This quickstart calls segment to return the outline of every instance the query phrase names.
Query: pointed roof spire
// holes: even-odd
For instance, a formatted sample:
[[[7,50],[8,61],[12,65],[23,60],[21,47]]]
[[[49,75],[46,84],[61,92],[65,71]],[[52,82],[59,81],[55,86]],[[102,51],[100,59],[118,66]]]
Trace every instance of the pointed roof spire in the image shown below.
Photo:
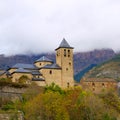
[[[65,39],[64,37],[63,39],[59,46],[56,50],[60,48],[69,48],[73,49],[73,47],[71,47]]]
[[[65,39],[64,37],[59,47],[70,47],[70,46]]]

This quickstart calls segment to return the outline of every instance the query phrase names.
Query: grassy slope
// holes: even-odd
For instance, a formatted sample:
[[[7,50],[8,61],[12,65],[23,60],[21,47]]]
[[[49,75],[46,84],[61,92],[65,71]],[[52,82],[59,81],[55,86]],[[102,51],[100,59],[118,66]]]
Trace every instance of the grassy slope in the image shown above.
[[[120,55],[115,56],[113,59],[112,59],[97,66],[91,70],[87,73],[86,73],[85,77],[90,78],[90,77],[95,78],[97,77],[102,78],[112,78],[116,80],[116,81],[120,81]]]

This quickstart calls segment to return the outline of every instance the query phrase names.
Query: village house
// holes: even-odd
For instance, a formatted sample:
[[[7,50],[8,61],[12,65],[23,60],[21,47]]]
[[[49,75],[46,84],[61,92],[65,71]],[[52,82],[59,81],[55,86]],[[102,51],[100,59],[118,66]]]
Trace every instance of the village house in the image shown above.
[[[80,83],[83,89],[91,91],[95,93],[99,93],[105,90],[107,90],[111,89],[116,90],[117,88],[117,83],[114,79],[110,78],[86,78],[82,77],[84,78],[80,81]]]

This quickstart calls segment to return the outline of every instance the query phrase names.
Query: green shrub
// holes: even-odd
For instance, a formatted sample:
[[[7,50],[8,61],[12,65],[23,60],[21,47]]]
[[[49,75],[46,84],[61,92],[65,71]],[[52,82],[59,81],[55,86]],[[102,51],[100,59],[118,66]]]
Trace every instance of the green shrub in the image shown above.
[[[18,88],[22,88],[27,87],[27,85],[23,83],[16,83],[11,81],[11,79],[7,78],[0,78],[0,87],[8,86]]]
[[[15,108],[13,102],[10,102],[2,106],[2,110],[7,111],[8,110],[12,110],[10,109],[14,110]]]
[[[57,92],[61,94],[65,94],[65,91],[60,88],[59,86],[54,83],[50,84],[52,85],[47,85],[45,88],[45,93],[50,91],[55,92]]]

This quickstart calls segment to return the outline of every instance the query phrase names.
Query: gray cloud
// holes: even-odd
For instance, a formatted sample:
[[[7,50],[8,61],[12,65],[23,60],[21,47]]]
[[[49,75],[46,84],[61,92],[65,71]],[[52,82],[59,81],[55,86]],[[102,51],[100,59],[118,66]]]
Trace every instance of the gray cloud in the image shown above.
[[[120,42],[120,0],[22,0],[18,1],[14,0],[2,0],[0,3],[0,43],[1,47],[0,48],[0,54],[7,54],[5,55],[17,54],[24,53],[22,54],[31,53],[37,53],[53,51],[58,46],[61,41],[64,36],[70,44],[75,47],[75,51],[85,51],[94,49],[99,48],[111,48],[116,51],[120,50],[119,46]]]

